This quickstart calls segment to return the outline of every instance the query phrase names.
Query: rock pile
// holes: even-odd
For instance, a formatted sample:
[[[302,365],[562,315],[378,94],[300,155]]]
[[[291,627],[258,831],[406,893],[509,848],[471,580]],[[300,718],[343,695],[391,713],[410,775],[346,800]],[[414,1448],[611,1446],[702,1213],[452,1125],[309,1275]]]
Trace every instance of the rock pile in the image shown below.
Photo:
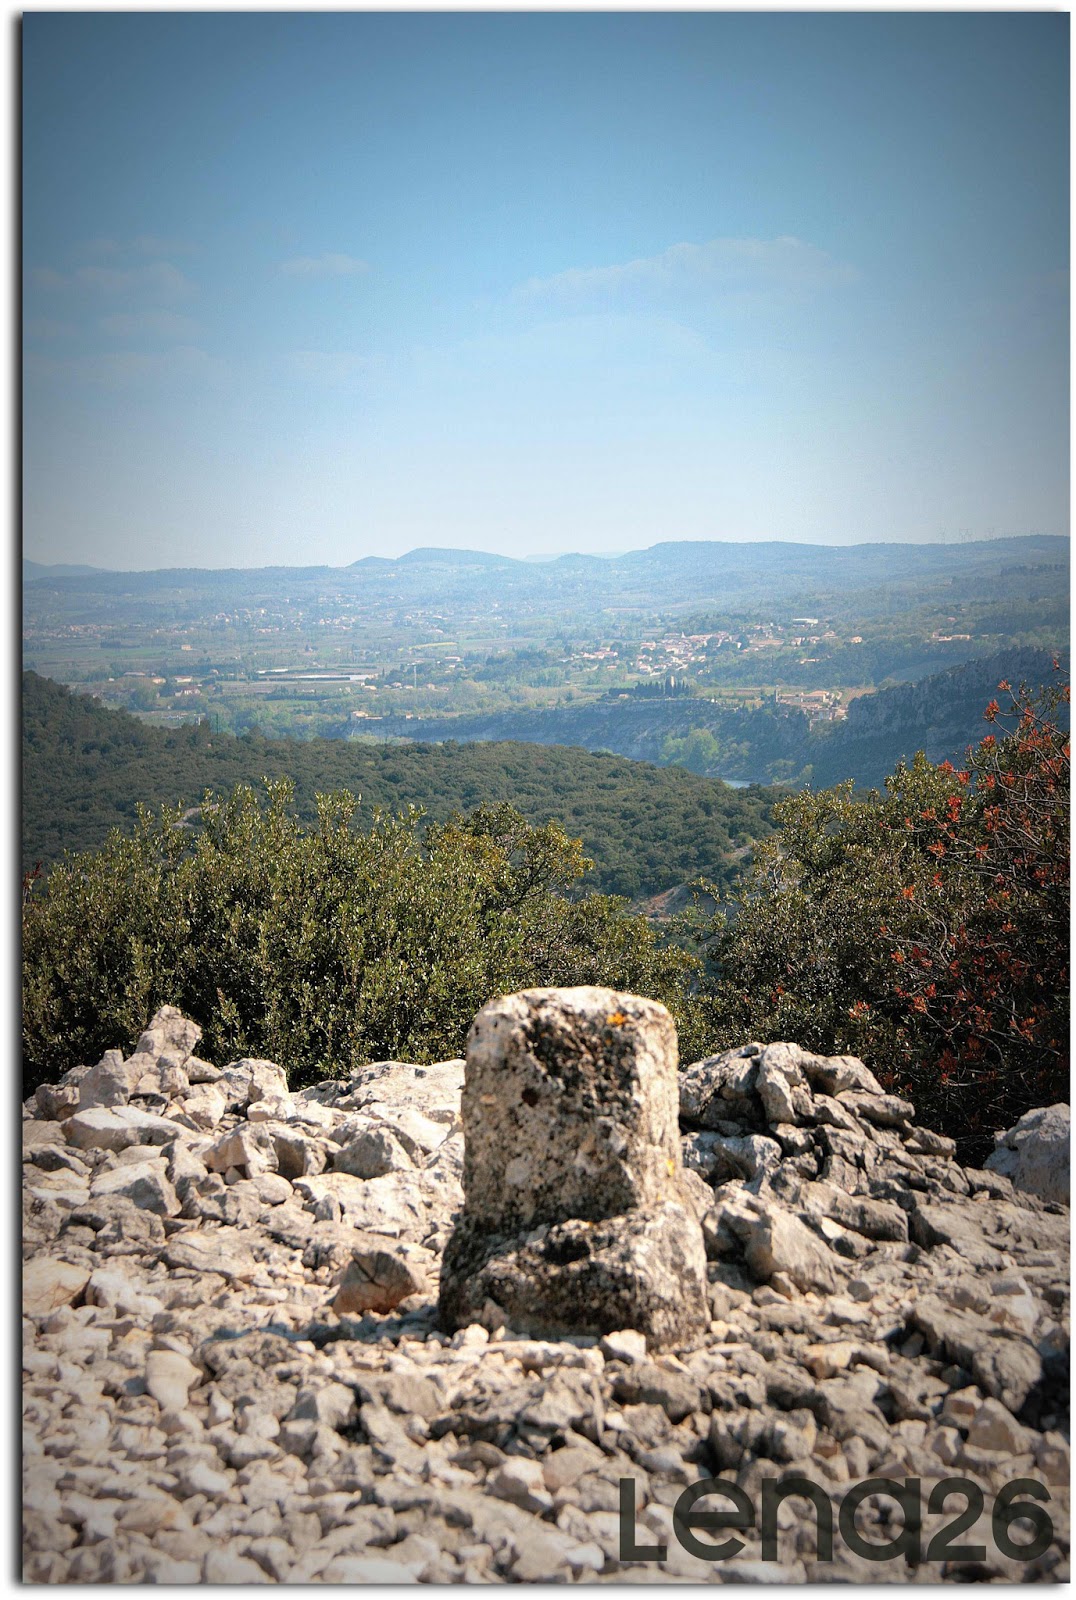
[[[680,1077],[681,1174],[672,1200],[642,1154],[626,1171],[654,1174],[654,1190],[589,1219],[594,1230],[651,1204],[690,1204],[705,1242],[707,1325],[667,1341],[628,1327],[540,1338],[494,1316],[450,1330],[438,1314],[440,1262],[461,1215],[479,1215],[485,1170],[517,1240],[564,1226],[536,1168],[514,1185],[476,1148],[465,1174],[460,1105],[465,1063],[381,1063],[292,1094],[279,1065],[246,1059],[217,1068],[193,1055],[199,1030],[165,1007],[126,1060],[119,1051],[36,1092],[24,1109],[25,1576],[33,1581],[280,1582],[755,1580],[1063,1579],[1068,1576],[1068,1215],[1066,1207],[1016,1190],[1005,1175],[961,1169],[944,1139],[914,1126],[912,1107],[882,1091],[862,1062],[757,1044],[693,1065]],[[686,1487],[711,1476],[740,1491],[756,1512],[739,1551],[715,1563],[694,1554],[673,1516]],[[816,1506],[802,1497],[781,1503],[768,1550],[756,1525],[767,1483],[804,1476],[835,1511],[833,1559],[818,1559]],[[849,1538],[837,1511],[867,1477],[919,1481],[923,1538],[899,1545],[900,1510],[869,1486]],[[1036,1528],[1005,1511],[1007,1485],[1021,1477],[1042,1486],[1051,1527],[1026,1551]],[[972,1524],[941,1549],[936,1537],[965,1507],[937,1486],[957,1476],[972,1485]],[[553,1092],[553,1070],[531,1083],[518,1056],[513,1091]],[[663,1126],[641,1136],[639,1149],[669,1150]],[[617,1152],[591,1129],[598,1171]],[[881,1565],[863,1553],[862,1540],[891,1545]],[[560,1188],[581,1180],[564,1150]],[[639,1055],[623,1081],[643,1081]]]

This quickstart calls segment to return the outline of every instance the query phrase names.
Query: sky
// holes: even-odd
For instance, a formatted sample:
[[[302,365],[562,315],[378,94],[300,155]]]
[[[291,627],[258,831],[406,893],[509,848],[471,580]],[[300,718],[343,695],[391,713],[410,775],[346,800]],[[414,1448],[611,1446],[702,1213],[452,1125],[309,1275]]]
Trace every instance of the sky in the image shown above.
[[[527,555],[640,548],[664,539],[931,540],[1068,532],[1068,15],[1044,13],[54,13],[23,16],[23,555],[35,560],[123,568],[331,563],[434,544]]]

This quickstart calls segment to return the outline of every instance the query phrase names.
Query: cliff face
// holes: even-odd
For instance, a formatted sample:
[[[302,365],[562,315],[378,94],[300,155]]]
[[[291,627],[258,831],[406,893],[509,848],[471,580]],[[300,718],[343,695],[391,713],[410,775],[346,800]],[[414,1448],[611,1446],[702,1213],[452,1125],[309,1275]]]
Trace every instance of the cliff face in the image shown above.
[[[700,729],[715,736],[722,751],[721,776],[739,781],[768,781],[771,768],[779,762],[792,769],[802,763],[809,727],[804,713],[794,709],[727,710],[703,698],[668,699],[650,698],[602,700],[581,705],[564,705],[544,710],[449,718],[384,719],[380,726],[386,734],[424,740],[509,740],[543,744],[577,746],[592,751],[606,750],[638,760],[664,764],[667,740],[685,738]]]
[[[692,1065],[679,1078],[680,1191],[704,1236],[708,1324],[662,1352],[629,1325],[603,1334],[522,1337],[492,1302],[454,1334],[438,1323],[439,1266],[467,1184],[460,1093],[473,1078],[472,1116],[482,1117],[480,1063],[378,1064],[293,1094],[279,1065],[246,1059],[217,1067],[193,1055],[199,1030],[166,1007],[126,1058],[119,1050],[38,1090],[24,1108],[25,1576],[50,1582],[459,1582],[653,1578],[768,1581],[1065,1580],[1068,1542],[1068,1209],[1017,1191],[1007,1177],[957,1165],[948,1141],[915,1125],[913,1107],[883,1092],[863,1062],[814,1056],[790,1044],[752,1045]],[[867,1476],[919,1480],[925,1489],[957,1475],[984,1497],[974,1553],[918,1558],[912,1546],[891,1544],[881,1569],[842,1537],[820,1557],[811,1502],[787,1501],[775,1549],[759,1547],[756,1513],[764,1486],[790,1472],[807,1476],[833,1514]],[[716,1565],[684,1550],[671,1511],[685,1486],[722,1473],[756,1512],[741,1553]],[[1034,1554],[1000,1543],[990,1512],[1015,1477],[1039,1483],[1051,1527]],[[868,1498],[857,1520],[867,1542],[893,1541],[888,1504]],[[550,1082],[574,1071],[571,1051],[536,1042]],[[625,1543],[620,1510],[623,1479],[632,1490]]]
[[[986,705],[997,696],[997,685],[1004,677],[1016,688],[1022,682],[1045,685],[1055,677],[1050,656],[1045,651],[1029,650],[1002,652],[918,681],[853,700],[844,722],[812,738],[812,783],[815,788],[828,786],[852,775],[860,785],[879,786],[901,757],[908,760],[920,749],[934,762],[947,758],[959,763],[968,745],[976,743],[991,730],[983,715]]]

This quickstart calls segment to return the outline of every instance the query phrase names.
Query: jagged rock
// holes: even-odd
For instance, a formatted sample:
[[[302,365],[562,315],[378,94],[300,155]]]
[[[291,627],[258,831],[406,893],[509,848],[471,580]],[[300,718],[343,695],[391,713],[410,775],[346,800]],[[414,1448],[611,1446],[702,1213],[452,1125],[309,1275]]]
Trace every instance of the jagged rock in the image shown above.
[[[146,1390],[158,1403],[163,1411],[181,1411],[186,1405],[190,1389],[202,1380],[202,1371],[180,1353],[172,1350],[154,1350],[146,1357]]]
[[[225,1066],[217,1082],[227,1095],[228,1109],[245,1110],[250,1103],[272,1098],[289,1099],[286,1071],[276,1063],[256,1058],[242,1058]]]
[[[343,1220],[356,1229],[397,1238],[413,1233],[424,1233],[428,1219],[424,1190],[418,1174],[410,1172],[394,1172],[365,1181],[346,1173],[332,1172],[316,1176],[296,1178],[293,1185],[314,1215],[325,1220]]]
[[[756,1129],[763,1121],[757,1090],[761,1044],[748,1044],[737,1049],[706,1058],[686,1068],[680,1077],[679,1088],[680,1115],[690,1124],[696,1124],[701,1128],[736,1134],[744,1130],[740,1127],[722,1128],[729,1121]]]
[[[682,1203],[677,1181],[681,1168],[677,1112],[675,1029],[664,1007],[607,989],[531,990],[490,1003],[477,1015],[468,1037],[462,1109],[465,1130],[464,1211],[445,1252],[439,1310],[450,1327],[507,1320],[524,1332],[608,1332],[635,1326],[658,1346],[690,1335],[708,1322],[703,1241],[693,1212]]]
[[[987,1394],[1000,1400],[1009,1411],[1017,1413],[1043,1374],[1042,1361],[1035,1347],[1026,1340],[997,1330],[981,1318],[949,1307],[936,1296],[923,1296],[913,1307],[913,1323],[924,1334],[932,1351],[942,1354],[970,1372]]]
[[[414,1111],[436,1122],[451,1123],[458,1119],[460,1096],[464,1085],[465,1065],[463,1059],[457,1058],[425,1066],[387,1061],[361,1068],[347,1085],[342,1099],[355,1111],[379,1105],[389,1111]]]
[[[37,1116],[44,1120],[64,1120],[77,1110],[80,1102],[81,1092],[79,1081],[75,1080],[52,1085],[46,1084],[39,1085],[31,1101]]]
[[[996,1149],[985,1161],[986,1170],[1006,1176],[1019,1189],[1039,1196],[1046,1201],[1069,1203],[1071,1146],[1070,1109],[1066,1103],[1029,1111],[1010,1129],[995,1136]]]
[[[361,1179],[372,1179],[392,1172],[413,1169],[414,1163],[406,1148],[390,1127],[375,1125],[354,1133],[333,1155],[333,1170],[350,1174]]]
[[[777,1273],[783,1274],[802,1290],[832,1291],[837,1287],[838,1273],[832,1252],[791,1212],[767,1206],[758,1216],[745,1241],[744,1257],[757,1279],[768,1281]]]
[[[107,1050],[98,1063],[87,1071],[79,1083],[78,1109],[83,1110],[99,1107],[123,1106],[127,1104],[140,1073],[140,1067],[136,1058],[132,1058],[132,1064],[125,1062],[120,1050]]]
[[[96,1177],[90,1187],[90,1199],[95,1200],[117,1195],[126,1197],[140,1208],[164,1216],[177,1216],[181,1208],[177,1193],[168,1178],[163,1160],[147,1160],[136,1163],[125,1163]]]
[[[646,1362],[647,1350],[645,1335],[632,1328],[612,1331],[605,1335],[600,1342],[601,1351],[607,1360],[618,1360],[633,1364]]]
[[[88,1269],[55,1257],[39,1256],[24,1266],[22,1280],[23,1312],[28,1317],[43,1317],[63,1306],[70,1305],[82,1293],[92,1275]]]
[[[268,1131],[256,1125],[241,1125],[226,1133],[209,1147],[203,1158],[206,1166],[211,1171],[226,1173],[232,1168],[247,1178],[276,1170],[278,1161],[274,1139]]]
[[[208,1083],[195,1094],[189,1094],[184,1098],[183,1107],[185,1114],[198,1128],[209,1130],[216,1128],[224,1116],[227,1106],[227,1093],[215,1083]]]
[[[351,1242],[351,1259],[344,1273],[332,1303],[334,1311],[339,1315],[371,1311],[384,1314],[391,1311],[405,1299],[424,1290],[428,1274],[423,1268],[423,1255],[431,1263],[433,1258],[414,1247],[403,1247],[373,1235]]]
[[[212,1064],[190,1054],[184,1062],[184,1069],[191,1085],[201,1085],[219,1082],[222,1076],[221,1070]]]
[[[148,1026],[137,1042],[136,1051],[159,1056],[167,1051],[174,1053],[182,1062],[187,1059],[202,1036],[202,1029],[198,1024],[182,1016],[177,1008],[165,1004],[155,1012]]]
[[[269,1130],[272,1138],[278,1169],[282,1176],[292,1181],[303,1176],[314,1176],[324,1171],[328,1158],[325,1144],[317,1138],[295,1127],[284,1127],[274,1123]]]
[[[109,1108],[94,1108],[76,1111],[66,1119],[65,1129],[67,1140],[78,1148],[119,1151],[134,1145],[163,1145],[177,1136],[176,1124],[163,1117],[127,1105]]]

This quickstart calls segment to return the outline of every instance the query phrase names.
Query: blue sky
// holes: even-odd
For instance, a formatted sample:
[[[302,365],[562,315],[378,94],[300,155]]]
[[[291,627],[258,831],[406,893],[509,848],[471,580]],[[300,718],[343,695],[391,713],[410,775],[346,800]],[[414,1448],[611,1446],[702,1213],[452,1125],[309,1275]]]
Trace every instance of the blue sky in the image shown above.
[[[33,13],[23,19],[24,553],[34,559],[123,567],[332,563],[434,543],[528,554],[635,548],[669,538],[776,538],[836,543],[1068,531],[1068,16],[1048,13],[146,14]]]

